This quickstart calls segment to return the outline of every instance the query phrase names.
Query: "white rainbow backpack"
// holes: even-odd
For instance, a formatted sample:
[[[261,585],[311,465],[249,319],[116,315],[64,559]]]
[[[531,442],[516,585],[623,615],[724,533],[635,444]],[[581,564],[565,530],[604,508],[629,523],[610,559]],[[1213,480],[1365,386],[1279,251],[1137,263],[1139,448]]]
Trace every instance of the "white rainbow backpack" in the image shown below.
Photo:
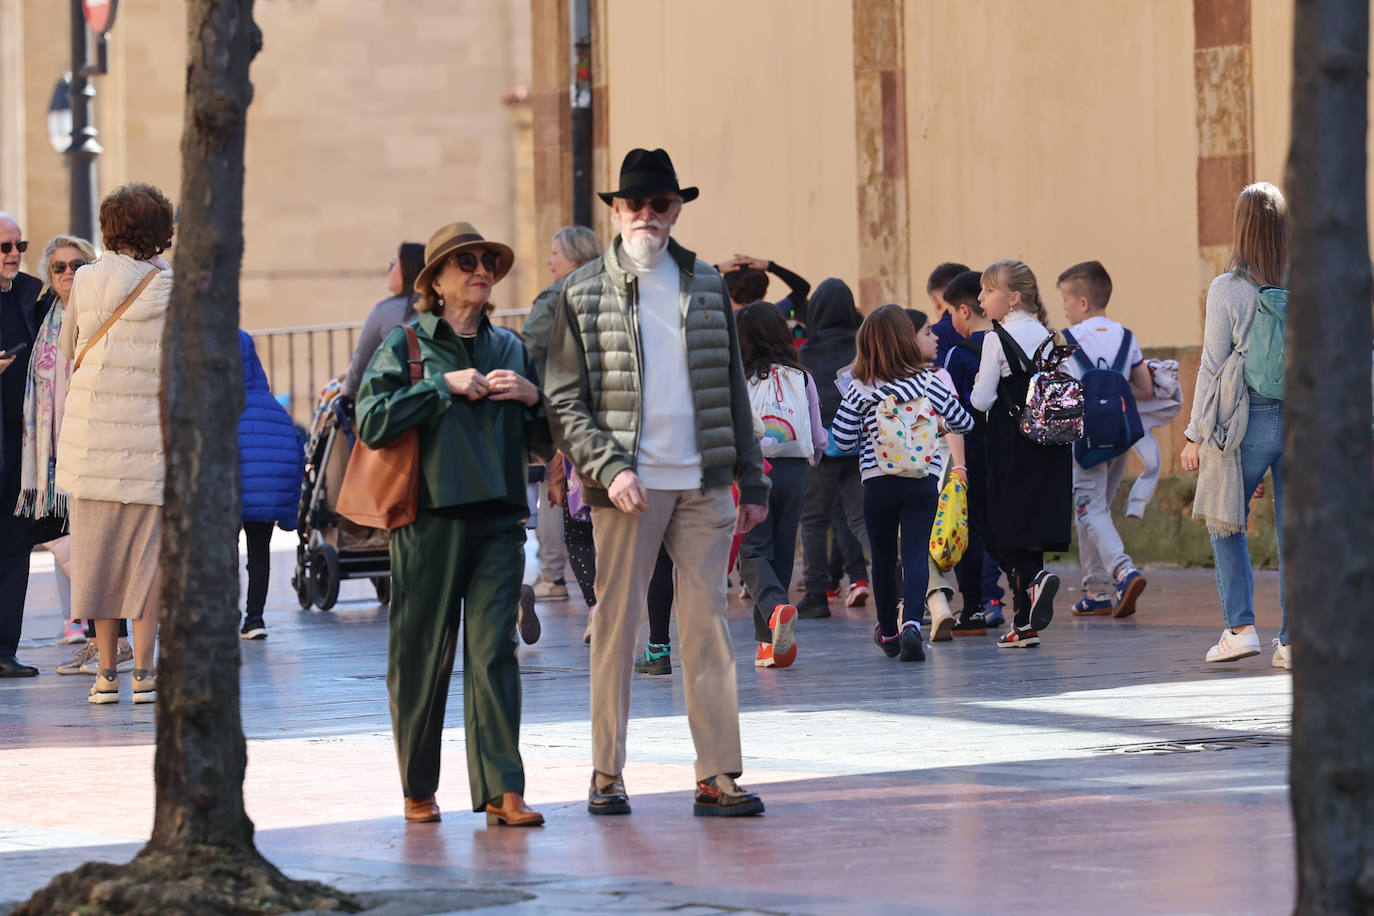
[[[767,379],[750,376],[748,386],[751,408],[764,430],[761,445],[762,454],[768,458],[800,457],[810,459],[813,454],[809,407],[806,390],[807,375],[802,370],[774,364]]]

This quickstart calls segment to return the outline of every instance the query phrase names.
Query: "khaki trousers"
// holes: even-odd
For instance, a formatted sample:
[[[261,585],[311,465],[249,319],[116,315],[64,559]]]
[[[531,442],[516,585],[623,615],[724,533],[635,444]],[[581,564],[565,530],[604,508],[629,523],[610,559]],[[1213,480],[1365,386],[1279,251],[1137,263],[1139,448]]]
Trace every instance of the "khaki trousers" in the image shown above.
[[[698,780],[723,773],[739,777],[742,768],[735,664],[726,622],[726,569],[736,512],[729,487],[677,491],[648,490],[649,509],[635,517],[614,508],[592,507],[597,563],[596,591],[600,602],[592,619],[591,650],[591,709],[594,768],[607,775],[620,775],[625,763],[633,659],[646,613],[648,587],[660,546],[666,547],[676,569],[676,603],[679,637],[677,649],[690,728],[697,754],[695,769]]]

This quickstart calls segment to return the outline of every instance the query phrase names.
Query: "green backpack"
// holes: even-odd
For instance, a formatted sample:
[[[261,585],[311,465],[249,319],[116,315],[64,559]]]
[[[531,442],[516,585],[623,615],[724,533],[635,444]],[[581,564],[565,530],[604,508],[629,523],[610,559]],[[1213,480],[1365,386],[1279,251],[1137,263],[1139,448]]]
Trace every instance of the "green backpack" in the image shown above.
[[[1288,305],[1288,291],[1282,287],[1257,285],[1258,289],[1258,304],[1251,328],[1248,349],[1245,356],[1243,375],[1247,387],[1264,397],[1283,400],[1286,359],[1286,317]],[[1254,279],[1241,272],[1242,276],[1254,283]]]

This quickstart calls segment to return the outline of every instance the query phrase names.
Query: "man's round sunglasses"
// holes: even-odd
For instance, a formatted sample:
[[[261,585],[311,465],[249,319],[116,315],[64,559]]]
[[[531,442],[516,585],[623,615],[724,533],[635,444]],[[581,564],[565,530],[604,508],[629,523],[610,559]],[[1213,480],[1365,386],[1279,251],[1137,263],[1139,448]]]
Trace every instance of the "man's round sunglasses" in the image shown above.
[[[27,251],[29,244],[28,240],[21,240],[17,242],[0,242],[0,252],[7,254],[12,250],[16,248],[19,253],[23,253]]]
[[[460,251],[449,257],[463,272],[471,273],[475,270],[479,262],[479,257],[470,251]],[[480,258],[480,263],[488,272],[493,274],[497,273],[500,263],[500,259],[494,252],[484,251]]]
[[[83,259],[75,259],[69,262],[59,261],[55,261],[51,263],[50,268],[52,274],[57,275],[65,273],[69,267],[73,273],[81,267],[89,263]]]
[[[667,212],[674,202],[674,198],[664,195],[648,198],[625,198],[627,208],[632,212],[638,212],[647,204],[657,213],[662,214]]]

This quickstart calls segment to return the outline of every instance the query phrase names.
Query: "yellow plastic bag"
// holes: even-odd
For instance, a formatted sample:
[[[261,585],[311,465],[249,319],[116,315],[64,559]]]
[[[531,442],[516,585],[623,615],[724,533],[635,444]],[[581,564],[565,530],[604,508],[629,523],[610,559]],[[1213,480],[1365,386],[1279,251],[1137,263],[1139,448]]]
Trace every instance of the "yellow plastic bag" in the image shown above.
[[[950,476],[940,492],[935,520],[931,535],[929,549],[931,559],[942,572],[950,571],[963,556],[969,542],[967,485],[958,477]]]

